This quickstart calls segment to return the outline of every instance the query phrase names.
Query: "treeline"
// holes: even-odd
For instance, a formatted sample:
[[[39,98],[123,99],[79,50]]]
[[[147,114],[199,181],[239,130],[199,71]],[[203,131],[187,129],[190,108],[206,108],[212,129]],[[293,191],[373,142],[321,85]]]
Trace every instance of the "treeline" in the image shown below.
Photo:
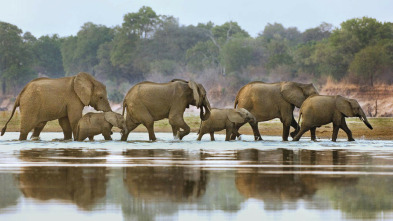
[[[329,76],[337,80],[345,79],[355,83],[372,85],[377,82],[393,83],[393,24],[389,22],[385,23],[367,17],[350,19],[342,23],[337,29],[326,23],[302,32],[295,27],[287,28],[277,23],[266,25],[257,37],[252,37],[235,22],[231,21],[220,25],[211,23],[183,26],[172,16],[158,15],[149,7],[142,7],[138,12],[125,14],[122,25],[114,27],[108,27],[89,22],[84,24],[76,36],[61,37],[57,35],[36,37],[29,32],[24,32],[16,26],[5,22],[0,22],[0,73],[1,91],[3,95],[16,95],[28,81],[39,76],[58,77],[73,75],[82,71],[89,72],[107,85],[110,99],[116,102],[121,101],[125,93],[133,83],[145,80],[166,81],[176,77],[191,78],[207,84],[217,83],[216,93],[236,93],[238,88],[252,80],[274,81],[283,80],[292,80],[321,82]]]

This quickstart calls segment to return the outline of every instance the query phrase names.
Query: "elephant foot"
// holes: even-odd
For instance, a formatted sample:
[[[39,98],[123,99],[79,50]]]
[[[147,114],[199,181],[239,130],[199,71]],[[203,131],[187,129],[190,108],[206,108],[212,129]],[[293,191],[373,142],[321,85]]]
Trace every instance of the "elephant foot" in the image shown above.
[[[351,142],[356,140],[352,139],[354,138],[349,138],[348,141],[352,141]]]
[[[33,137],[32,135],[31,140],[35,141],[39,141],[40,139],[40,137]]]
[[[293,139],[297,134],[299,132],[296,131],[294,131],[290,133],[290,135]]]
[[[255,141],[263,141],[262,137],[260,136],[256,136],[254,137]]]
[[[173,138],[175,140],[180,140],[179,135],[178,133],[175,137],[174,135]]]

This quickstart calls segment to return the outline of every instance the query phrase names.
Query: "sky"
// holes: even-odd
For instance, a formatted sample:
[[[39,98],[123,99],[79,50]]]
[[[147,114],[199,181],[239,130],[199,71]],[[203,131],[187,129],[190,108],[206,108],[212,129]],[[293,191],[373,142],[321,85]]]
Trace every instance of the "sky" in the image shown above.
[[[122,24],[124,15],[131,12],[136,12],[143,6],[150,6],[158,15],[170,15],[178,18],[181,25],[194,25],[211,21],[218,26],[231,20],[236,22],[253,37],[258,35],[268,23],[280,23],[286,27],[296,27],[301,31],[319,26],[323,22],[329,23],[338,28],[343,21],[353,18],[360,18],[364,16],[375,18],[382,22],[393,22],[393,0],[387,0],[258,0],[129,0],[0,0],[0,21],[16,25],[24,32],[29,31],[35,36],[58,34],[62,37],[76,35],[82,25],[87,22],[113,27]]]

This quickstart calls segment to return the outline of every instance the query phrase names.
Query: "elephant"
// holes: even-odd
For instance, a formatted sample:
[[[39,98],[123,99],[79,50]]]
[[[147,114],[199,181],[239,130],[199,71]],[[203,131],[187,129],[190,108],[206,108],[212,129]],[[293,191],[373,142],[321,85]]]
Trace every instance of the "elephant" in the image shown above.
[[[296,129],[291,133],[291,137],[294,137],[298,131],[298,125],[293,116],[293,111],[295,106],[299,108],[306,99],[310,96],[319,94],[318,92],[312,83],[308,84],[304,84],[295,82],[289,82],[267,83],[259,81],[255,81],[247,84],[240,89],[235,99],[234,108],[244,108],[256,117],[256,122],[249,122],[253,130],[255,140],[263,140],[258,129],[258,122],[272,120],[270,119],[279,118],[283,125],[283,130],[282,137],[283,141],[288,141],[290,126]],[[237,130],[244,124],[236,124]],[[231,139],[235,139],[235,135],[232,135]]]
[[[26,85],[17,97],[10,117],[1,132],[1,135],[4,135],[8,124],[12,118],[17,107],[19,107],[21,116],[19,140],[26,140],[29,132],[34,128],[32,138],[38,138],[42,130],[48,121],[58,119],[60,125],[63,131],[65,140],[71,139],[76,136],[76,127],[79,120],[82,116],[82,111],[85,106],[90,106],[99,111],[112,111],[107,96],[106,87],[89,74],[82,72],[74,76],[60,78],[56,79],[46,78],[38,78],[31,81]]]
[[[93,141],[94,136],[102,133],[106,141],[107,140],[112,140],[111,136],[112,132],[112,127],[114,126],[122,129],[121,133],[126,132],[126,125],[124,117],[121,114],[113,112],[105,112],[101,113],[88,113],[83,116],[79,121],[77,127],[77,131],[75,139],[77,141],[83,141],[88,137],[90,141]]]
[[[239,123],[256,122],[255,118],[250,112],[243,108],[235,109],[218,109],[212,108],[210,118],[205,121],[201,121],[200,128],[198,133],[199,133],[197,140],[200,141],[203,135],[210,132],[211,141],[214,141],[214,132],[226,129],[226,136],[225,141],[229,141],[232,134],[236,134],[239,138],[240,135],[235,127],[235,123]]]
[[[127,132],[123,134],[121,140],[126,141],[129,133],[136,128],[139,124],[143,124],[147,128],[149,135],[149,140],[155,141],[156,137],[154,131],[154,121],[160,120],[165,118],[169,118],[169,123],[172,127],[173,135],[181,140],[185,136],[190,133],[190,128],[185,122],[183,118],[183,114],[185,110],[190,105],[194,105],[198,108],[200,108],[200,118],[203,120],[207,120],[210,115],[210,104],[203,86],[192,81],[188,81],[175,79],[170,82],[166,83],[142,82],[135,85],[129,90],[124,99],[123,104],[123,117],[125,113],[125,108],[127,111],[126,120]]]
[[[299,133],[294,137],[293,141],[298,141],[301,137],[306,131],[310,130],[311,134],[311,140],[316,140],[315,134],[316,128],[329,123],[333,122],[333,130],[332,141],[336,141],[338,133],[340,128],[345,131],[348,137],[348,141],[354,141],[352,134],[345,121],[345,117],[359,117],[369,129],[374,129],[368,121],[366,116],[359,104],[355,99],[350,99],[343,97],[339,95],[334,96],[324,95],[318,95],[307,98],[304,102],[301,107],[299,114],[299,122],[302,116],[303,116],[301,125]]]

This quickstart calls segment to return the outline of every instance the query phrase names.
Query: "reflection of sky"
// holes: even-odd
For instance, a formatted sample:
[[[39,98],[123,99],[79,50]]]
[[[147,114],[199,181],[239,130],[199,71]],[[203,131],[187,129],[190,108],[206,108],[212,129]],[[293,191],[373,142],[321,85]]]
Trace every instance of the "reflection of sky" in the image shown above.
[[[180,210],[174,214],[167,214],[162,216],[158,215],[156,218],[163,220],[185,220],[189,221],[210,220],[224,220],[222,221],[239,220],[247,221],[256,220],[341,220],[345,220],[345,216],[339,211],[332,208],[320,210],[308,209],[305,202],[301,201],[297,202],[295,209],[288,209],[272,211],[268,211],[264,210],[264,202],[259,200],[250,199],[241,204],[241,210],[231,212],[216,210],[212,211],[206,210],[189,210],[191,209]],[[48,220],[64,221],[75,220],[91,220],[95,221],[102,220],[111,220],[109,221],[123,220],[123,216],[120,209],[115,207],[111,207],[105,210],[99,210],[87,212],[78,210],[75,205],[66,204],[65,202],[54,200],[43,202],[35,200],[22,198],[17,206],[11,207],[4,211],[0,211],[0,216],[1,220],[13,221],[28,220],[39,220],[43,221]],[[381,213],[385,219],[393,218],[393,213]],[[377,219],[382,219],[381,215],[374,218]]]

